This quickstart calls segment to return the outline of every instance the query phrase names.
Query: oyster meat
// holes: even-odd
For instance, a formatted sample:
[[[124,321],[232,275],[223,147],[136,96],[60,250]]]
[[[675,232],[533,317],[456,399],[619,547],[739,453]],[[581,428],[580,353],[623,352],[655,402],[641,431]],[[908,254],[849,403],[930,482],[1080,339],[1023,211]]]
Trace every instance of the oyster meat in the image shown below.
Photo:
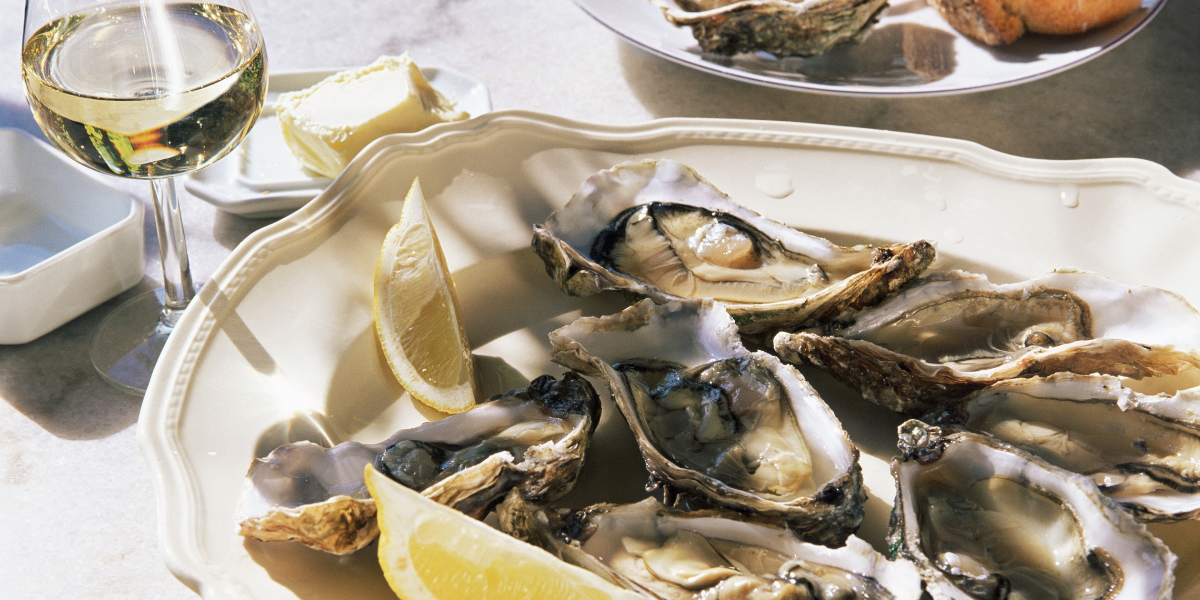
[[[888,4],[885,0],[651,0],[673,25],[689,27],[703,52],[728,55],[744,52],[768,52],[778,57],[816,55],[827,51],[836,45],[856,41]]]
[[[892,462],[897,488],[888,545],[917,564],[937,595],[981,599],[1040,600],[1051,599],[1166,600],[1172,598],[1176,557],[1127,512],[1099,492],[1090,478],[1057,468],[1032,455],[981,435],[933,427],[913,419],[900,426],[900,447],[904,456]],[[948,579],[965,595],[943,585]]]
[[[1200,387],[1172,394],[1147,395],[1125,388],[1118,377],[1063,373],[1044,378],[1020,379],[998,383],[968,397],[962,402],[923,419],[936,425],[955,425],[965,430],[988,435],[1040,457],[1053,465],[1091,477],[1103,493],[1130,509],[1140,521],[1173,521],[1200,516],[1200,416],[1193,411],[1200,399]]]
[[[834,414],[798,371],[766,353],[746,351],[740,341],[736,327],[721,304],[708,300],[677,301],[661,305],[645,300],[618,314],[599,318],[584,317],[550,334],[555,362],[606,381],[617,405],[633,431],[651,477],[666,488],[668,501],[742,511],[756,518],[784,520],[806,540],[837,546],[862,522],[865,497],[857,451]]]
[[[551,214],[544,224],[534,226],[533,246],[556,283],[569,294],[583,296],[606,290],[621,290],[662,302],[687,298],[711,298],[725,303],[743,335],[815,326],[844,312],[875,304],[930,266],[937,252],[928,241],[879,247],[842,247],[765,218],[737,204],[685,165],[665,159],[626,162],[590,176],[565,206]]]
[[[368,544],[378,535],[374,506],[363,480],[363,467],[373,463],[379,471],[432,499],[479,519],[513,487],[535,500],[553,500],[570,490],[583,463],[583,456],[599,418],[600,400],[590,382],[572,372],[557,380],[548,375],[537,378],[528,387],[497,396],[465,412],[398,432],[378,445],[346,441],[329,449],[310,442],[288,443],[252,463],[244,484],[237,518],[240,535],[263,540],[289,540],[332,553],[348,554]]]
[[[772,344],[781,359],[796,364],[812,364],[827,370],[874,403],[916,418],[997,381],[1066,371],[1084,374],[1097,373],[1134,378],[1176,374],[1200,367],[1200,314],[1183,298],[1155,287],[1122,285],[1098,274],[1063,270],[1028,281],[1002,285],[989,282],[986,276],[956,271],[935,274],[911,283],[901,292],[871,308],[845,315],[819,330],[777,334]]]
[[[747,522],[732,514],[712,510],[690,511],[671,510],[652,498],[630,505],[597,505],[570,514],[534,507],[518,495],[512,494],[496,508],[501,528],[512,535],[539,546],[564,560],[656,600],[686,600],[706,598],[759,600],[820,598],[850,600],[917,600],[922,595],[922,581],[912,562],[890,561],[853,535],[838,549],[803,542],[786,528]]]

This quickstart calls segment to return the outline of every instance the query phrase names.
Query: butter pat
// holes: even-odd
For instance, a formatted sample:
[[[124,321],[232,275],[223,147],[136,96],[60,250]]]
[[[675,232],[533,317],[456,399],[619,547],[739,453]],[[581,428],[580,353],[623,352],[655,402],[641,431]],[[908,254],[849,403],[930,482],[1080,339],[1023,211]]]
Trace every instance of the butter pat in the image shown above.
[[[469,114],[455,109],[455,102],[433,88],[406,52],[400,56],[384,56],[366,67],[337,73],[305,90],[281,94],[277,100],[276,113],[285,141],[293,154],[305,168],[325,177],[335,178],[353,157],[372,141],[386,134],[415,132],[434,124],[467,119]]]

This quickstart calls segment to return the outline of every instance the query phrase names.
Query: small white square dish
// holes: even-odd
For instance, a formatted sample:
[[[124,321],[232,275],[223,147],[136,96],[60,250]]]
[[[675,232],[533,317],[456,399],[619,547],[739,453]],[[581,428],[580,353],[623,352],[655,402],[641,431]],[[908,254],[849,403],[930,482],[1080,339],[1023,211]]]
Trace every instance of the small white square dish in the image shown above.
[[[268,93],[259,119],[245,139],[230,155],[203,169],[182,177],[188,192],[224,211],[247,217],[275,217],[285,215],[304,205],[327,187],[332,180],[307,172],[294,157],[285,143],[275,111],[276,100],[281,93],[304,90],[345,69],[337,68],[274,73],[269,75]],[[440,67],[422,67],[422,73],[437,90],[455,99],[457,108],[475,117],[491,111],[491,104],[487,88],[476,79],[456,71]]]
[[[137,198],[104,184],[98,175],[92,176],[45,143],[15,129],[0,129],[0,344],[21,344],[34,340],[140,282],[144,274],[143,205]]]

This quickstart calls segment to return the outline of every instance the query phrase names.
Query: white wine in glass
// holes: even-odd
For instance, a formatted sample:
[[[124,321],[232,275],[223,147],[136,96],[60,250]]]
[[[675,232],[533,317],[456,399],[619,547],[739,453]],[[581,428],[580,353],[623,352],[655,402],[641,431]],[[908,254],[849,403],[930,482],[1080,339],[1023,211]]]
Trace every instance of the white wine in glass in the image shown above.
[[[27,98],[38,123],[51,142],[78,162],[107,174],[150,180],[164,275],[164,288],[142,295],[115,309],[98,328],[91,346],[92,362],[103,377],[124,390],[143,393],[167,336],[195,294],[172,176],[202,168],[222,157],[235,147],[258,119],[266,89],[266,55],[261,35],[246,0],[216,0],[212,2],[168,2],[164,0],[27,0],[22,61]]]

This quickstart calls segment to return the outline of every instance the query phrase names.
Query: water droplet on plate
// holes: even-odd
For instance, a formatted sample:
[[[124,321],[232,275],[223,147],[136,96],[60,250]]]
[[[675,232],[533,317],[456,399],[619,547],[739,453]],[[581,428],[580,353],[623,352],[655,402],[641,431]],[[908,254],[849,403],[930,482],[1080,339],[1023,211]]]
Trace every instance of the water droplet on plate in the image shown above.
[[[944,238],[947,243],[961,243],[965,238],[961,231],[956,228],[947,228],[944,233]]]
[[[778,170],[768,170],[757,175],[755,181],[756,188],[761,192],[771,197],[780,199],[791,195],[794,191],[791,176],[788,171]]]
[[[1066,184],[1061,186],[1060,187],[1060,200],[1064,207],[1071,208],[1076,208],[1079,204],[1079,186],[1072,184]]]

